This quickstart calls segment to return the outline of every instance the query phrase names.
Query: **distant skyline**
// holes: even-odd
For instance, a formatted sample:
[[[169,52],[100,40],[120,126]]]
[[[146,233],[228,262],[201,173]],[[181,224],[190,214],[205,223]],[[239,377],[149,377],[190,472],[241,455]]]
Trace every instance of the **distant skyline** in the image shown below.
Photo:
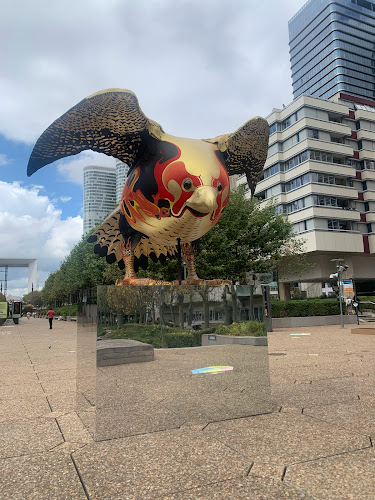
[[[161,124],[166,131],[174,135],[197,138],[206,138],[233,131],[254,115],[267,116],[273,108],[286,105],[293,100],[288,45],[288,20],[305,4],[304,0],[267,0],[261,4],[254,0],[188,0],[177,2],[170,0],[113,0],[109,2],[90,0],[55,2],[21,0],[4,4],[0,21],[0,38],[2,46],[0,85],[0,257],[38,258],[41,286],[82,236],[83,198],[82,194],[83,166],[90,164],[115,167],[115,159],[88,151],[45,167],[30,178],[26,176],[27,161],[36,140],[43,130],[62,114],[86,96],[101,89],[113,87],[128,88],[135,92],[145,114]],[[13,269],[9,271],[8,292],[15,296],[27,293],[27,272]]]

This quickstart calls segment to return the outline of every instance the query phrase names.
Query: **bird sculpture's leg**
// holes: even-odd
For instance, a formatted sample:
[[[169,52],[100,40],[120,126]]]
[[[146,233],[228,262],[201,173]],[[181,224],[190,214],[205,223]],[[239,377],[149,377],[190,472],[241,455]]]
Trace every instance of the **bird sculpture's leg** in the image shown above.
[[[192,284],[202,282],[197,275],[195,268],[194,261],[194,253],[192,245],[190,242],[182,244],[182,253],[183,259],[186,265],[187,269],[188,278],[187,278],[186,282]]]
[[[210,280],[203,280],[199,278],[196,272],[194,262],[194,253],[193,248],[191,243],[183,243],[182,248],[182,255],[187,267],[188,275],[187,279],[182,284],[195,285],[203,284],[210,285],[220,285],[231,284],[231,282],[227,280],[218,279]]]
[[[128,242],[123,241],[121,245],[121,250],[123,261],[125,265],[125,274],[124,279],[116,281],[116,286],[135,285],[143,286],[146,285],[171,284],[167,282],[159,282],[154,280],[150,278],[138,278],[134,269],[134,252],[131,248],[130,240],[126,241]]]
[[[121,252],[124,264],[125,264],[125,275],[123,280],[117,280],[116,285],[121,285],[130,284],[137,280],[137,277],[134,268],[134,253],[131,249],[130,241],[126,242],[124,240],[121,244]]]

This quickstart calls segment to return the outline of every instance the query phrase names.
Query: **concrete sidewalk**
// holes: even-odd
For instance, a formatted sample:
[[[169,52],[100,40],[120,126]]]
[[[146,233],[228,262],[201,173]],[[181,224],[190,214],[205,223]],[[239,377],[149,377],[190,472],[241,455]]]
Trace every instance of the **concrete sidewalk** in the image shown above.
[[[278,406],[278,412],[244,418],[234,418],[204,425],[183,425],[174,429],[97,442],[93,439],[76,411],[76,323],[55,321],[53,330],[49,331],[46,319],[22,319],[18,326],[8,321],[0,330],[0,499],[137,499],[160,498],[180,500],[187,499],[373,499],[375,495],[375,456],[372,440],[375,436],[375,335],[350,335],[350,330],[332,326],[279,330],[269,335],[269,358],[273,397]],[[87,417],[94,410],[89,400],[78,394]],[[311,335],[289,335],[292,333],[307,333]]]

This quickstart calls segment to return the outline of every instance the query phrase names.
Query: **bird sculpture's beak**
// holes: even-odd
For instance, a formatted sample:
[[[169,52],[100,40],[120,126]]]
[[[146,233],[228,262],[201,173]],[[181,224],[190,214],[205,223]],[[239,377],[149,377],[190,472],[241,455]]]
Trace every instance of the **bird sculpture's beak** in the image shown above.
[[[186,205],[196,211],[204,214],[213,212],[217,207],[217,190],[210,186],[198,186],[190,198],[187,200]]]

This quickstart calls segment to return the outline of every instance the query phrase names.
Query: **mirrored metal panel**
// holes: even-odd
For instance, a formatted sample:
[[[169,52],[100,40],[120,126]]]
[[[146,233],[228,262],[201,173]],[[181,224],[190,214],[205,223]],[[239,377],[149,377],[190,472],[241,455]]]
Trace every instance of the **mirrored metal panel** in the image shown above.
[[[262,295],[253,295],[250,286],[175,286],[102,286],[97,289],[96,304],[84,304],[78,328],[78,390],[93,408],[78,409],[82,420],[97,440],[102,440],[154,432],[191,425],[205,425],[212,422],[272,412],[276,408],[271,399],[267,339],[264,322],[264,300]]]

